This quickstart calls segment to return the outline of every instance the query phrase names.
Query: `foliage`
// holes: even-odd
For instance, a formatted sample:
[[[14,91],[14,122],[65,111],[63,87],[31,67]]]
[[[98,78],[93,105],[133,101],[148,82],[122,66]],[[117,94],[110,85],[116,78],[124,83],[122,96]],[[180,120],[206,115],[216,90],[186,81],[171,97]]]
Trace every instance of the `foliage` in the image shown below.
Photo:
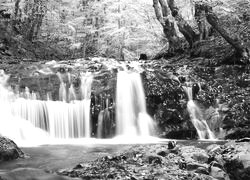
[[[100,4],[95,4],[94,9],[97,11],[101,12],[100,15],[105,20],[103,26],[99,29],[100,35],[99,43],[100,47],[100,53],[106,56],[117,57],[121,59],[132,59],[139,56],[140,53],[147,53],[148,55],[152,55],[154,50],[159,49],[162,45],[162,40],[164,39],[161,34],[162,34],[159,25],[156,20],[154,16],[153,9],[150,5],[141,0],[102,0]]]

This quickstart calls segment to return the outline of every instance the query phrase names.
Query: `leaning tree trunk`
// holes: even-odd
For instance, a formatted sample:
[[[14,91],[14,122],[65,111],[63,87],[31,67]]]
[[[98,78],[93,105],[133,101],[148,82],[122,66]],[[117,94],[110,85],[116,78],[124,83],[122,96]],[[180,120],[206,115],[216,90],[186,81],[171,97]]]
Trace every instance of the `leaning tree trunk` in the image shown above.
[[[215,13],[213,13],[212,9],[209,5],[205,4],[200,4],[202,5],[197,5],[198,8],[205,11],[207,20],[211,25],[226,41],[235,49],[236,53],[236,55],[240,57],[242,62],[247,63],[249,63],[250,59],[249,60],[250,55],[247,46],[243,43],[244,42],[235,36],[230,35],[227,31],[227,30],[222,27],[220,22],[218,18]]]
[[[216,30],[220,33],[220,34],[236,51],[239,56],[245,61],[249,61],[249,51],[240,39],[231,36],[223,27],[219,21],[218,17],[214,14],[211,7],[206,3],[201,2],[201,3],[194,4],[192,0],[153,0],[153,5],[157,19],[162,24],[164,34],[169,41],[169,45],[168,52],[165,51],[166,47],[153,58],[157,59],[163,56],[163,54],[169,54],[169,52],[174,52],[178,51],[183,43],[183,37],[189,43],[190,50],[196,42],[207,39],[208,35],[208,23]]]
[[[160,53],[155,56],[156,59],[162,56],[164,53],[168,55],[174,55],[176,51],[183,50],[182,44],[183,45],[185,41],[187,41],[191,49],[193,45],[198,39],[199,41],[199,32],[197,23],[193,20],[195,20],[195,16],[194,5],[191,0],[185,0],[179,1],[177,4],[175,1],[171,0],[153,0],[153,5],[157,19],[161,24],[163,28],[163,31],[165,35],[169,42],[169,46],[167,54],[164,48]],[[183,6],[183,4],[188,6],[186,7],[181,7],[179,6]],[[184,8],[187,8],[187,11],[183,11]]]

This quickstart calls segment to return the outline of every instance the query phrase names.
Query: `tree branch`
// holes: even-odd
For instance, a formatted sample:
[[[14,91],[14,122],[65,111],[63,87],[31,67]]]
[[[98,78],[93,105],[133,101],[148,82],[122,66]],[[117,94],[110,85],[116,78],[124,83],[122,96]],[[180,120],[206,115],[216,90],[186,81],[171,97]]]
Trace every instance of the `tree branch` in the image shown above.
[[[249,61],[249,53],[246,47],[245,47],[243,42],[238,38],[236,36],[232,37],[228,31],[222,27],[220,22],[218,18],[214,12],[212,11],[212,7],[211,7],[207,4],[201,4],[203,5],[199,5],[199,9],[200,8],[205,11],[207,20],[210,25],[229,43],[236,51],[241,57]]]
[[[162,11],[160,10],[159,1],[160,0],[153,0],[153,5],[155,12],[156,16],[158,20],[161,24],[163,27],[165,24],[163,18]]]
[[[162,8],[162,12],[163,18],[169,16],[171,13],[171,11],[166,1],[167,0],[159,0],[160,3]]]

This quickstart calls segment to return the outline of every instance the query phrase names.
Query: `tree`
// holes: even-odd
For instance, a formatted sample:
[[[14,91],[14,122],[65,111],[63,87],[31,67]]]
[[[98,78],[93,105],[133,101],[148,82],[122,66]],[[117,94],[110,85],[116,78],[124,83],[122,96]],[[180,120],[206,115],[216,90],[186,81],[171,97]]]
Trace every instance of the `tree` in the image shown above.
[[[28,1],[15,0],[14,11],[13,29],[18,33],[24,35],[27,40],[31,41],[37,38],[38,35],[43,22],[43,20],[47,12],[47,8],[48,0],[26,0]]]
[[[133,59],[138,58],[140,53],[148,53],[148,55],[153,55],[152,50],[158,50],[162,45],[162,41],[164,38],[161,33],[160,26],[157,21],[154,15],[154,11],[151,5],[146,3],[141,0],[104,0],[94,6],[93,8],[99,15],[103,21],[103,25],[98,29],[99,35],[99,46],[100,54],[110,57],[114,57],[123,60]]]
[[[184,38],[187,41],[190,48],[193,48],[194,44],[202,40],[207,39],[208,35],[208,23],[235,49],[236,53],[244,62],[249,61],[249,52],[246,46],[240,39],[236,37],[232,37],[222,25],[219,19],[213,11],[211,5],[207,2],[203,1],[183,0],[153,0],[153,4],[156,16],[158,20],[162,25],[164,34],[168,38],[169,42],[170,50],[175,51],[179,50]],[[162,54],[158,54],[156,57],[162,56]]]

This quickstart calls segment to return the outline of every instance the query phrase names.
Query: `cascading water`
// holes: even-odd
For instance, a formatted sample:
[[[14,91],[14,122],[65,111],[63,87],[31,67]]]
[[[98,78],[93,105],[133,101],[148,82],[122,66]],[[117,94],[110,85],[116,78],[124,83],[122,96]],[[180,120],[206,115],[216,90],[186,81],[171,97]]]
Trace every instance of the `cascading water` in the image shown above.
[[[207,120],[204,120],[202,113],[200,109],[193,100],[193,96],[192,87],[183,87],[186,92],[188,96],[188,100],[187,107],[191,120],[193,124],[196,129],[197,133],[199,137],[199,139],[203,140],[206,139],[215,140],[215,136],[211,130],[210,129],[206,121]]]
[[[116,102],[116,132],[118,136],[131,137],[143,136],[144,137],[152,135],[153,128],[154,126],[152,118],[147,114],[146,107],[145,96],[141,78],[139,73],[123,71],[119,71],[117,75],[117,79]]]
[[[81,82],[81,100],[77,100],[72,86],[68,89],[61,75],[58,74],[61,83],[59,92],[59,96],[62,101],[53,101],[49,100],[45,101],[37,100],[35,93],[30,93],[27,87],[24,93],[15,94],[9,89],[8,89],[6,84],[8,77],[2,70],[0,76],[0,107],[3,112],[0,121],[1,121],[0,134],[11,138],[16,141],[29,139],[33,136],[38,142],[41,137],[56,138],[89,138],[91,130],[90,123],[90,95],[92,79],[92,75],[89,73],[82,75]],[[33,133],[28,135],[28,132],[32,132]],[[67,82],[70,82],[69,78]]]
[[[138,143],[138,138],[136,141],[133,137],[142,137],[146,140],[141,142],[149,142],[149,138],[144,138],[152,135],[154,130],[154,124],[152,118],[147,114],[146,107],[145,96],[140,75],[139,73],[124,71],[118,72],[117,77],[116,100],[115,104],[110,96],[100,98],[106,100],[100,108],[99,116],[96,124],[90,121],[91,103],[91,87],[93,79],[92,73],[80,74],[81,79],[74,84],[71,79],[74,76],[64,71],[56,73],[60,83],[58,90],[59,94],[58,99],[61,101],[52,101],[52,96],[47,93],[47,100],[39,100],[40,94],[32,93],[27,87],[23,92],[13,91],[7,84],[8,76],[1,69],[0,74],[0,108],[3,112],[0,118],[0,135],[6,136],[12,139],[20,145],[32,145],[50,143],[81,142],[72,139],[80,139],[85,138],[84,142],[88,143],[88,140],[91,136],[91,132],[93,131],[98,138],[125,137],[127,142]],[[115,138],[111,143],[117,142]],[[93,130],[91,130],[91,124],[93,124]],[[93,143],[93,137],[90,142]],[[80,86],[77,85],[80,81]]]
[[[112,133],[112,114],[109,109],[109,101],[110,100],[106,99],[105,106],[105,108],[99,112],[98,117],[97,133],[97,137],[100,138],[106,138],[111,137]]]

